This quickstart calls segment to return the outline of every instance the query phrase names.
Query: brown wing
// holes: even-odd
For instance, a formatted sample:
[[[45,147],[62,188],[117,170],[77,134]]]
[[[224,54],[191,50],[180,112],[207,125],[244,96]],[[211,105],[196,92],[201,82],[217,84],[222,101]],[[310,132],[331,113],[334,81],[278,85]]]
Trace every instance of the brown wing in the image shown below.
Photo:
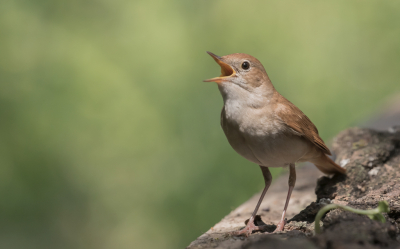
[[[326,154],[331,155],[330,151],[318,134],[318,131],[316,127],[306,115],[297,107],[281,95],[279,94],[273,97],[277,98],[275,110],[277,115],[281,118],[283,122],[297,134],[306,138],[319,148]]]

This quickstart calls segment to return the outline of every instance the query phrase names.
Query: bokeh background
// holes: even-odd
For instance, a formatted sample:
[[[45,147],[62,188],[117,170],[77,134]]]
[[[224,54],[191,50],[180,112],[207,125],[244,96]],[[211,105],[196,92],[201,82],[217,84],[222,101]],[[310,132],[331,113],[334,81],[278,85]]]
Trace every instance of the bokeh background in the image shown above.
[[[319,128],[322,138],[328,140],[341,130],[372,114],[393,94],[400,91],[400,1],[343,0],[331,1],[304,0],[274,1],[255,0],[247,1],[217,0],[180,1],[72,0],[68,1],[36,0],[4,0],[0,5],[0,248],[97,248],[182,248],[211,227],[230,211],[263,187],[263,181],[258,167],[243,159],[230,148],[219,125],[222,100],[215,84],[201,81],[219,75],[219,66],[206,54],[206,50],[222,55],[238,52],[252,54],[263,63],[278,91],[302,109]]]

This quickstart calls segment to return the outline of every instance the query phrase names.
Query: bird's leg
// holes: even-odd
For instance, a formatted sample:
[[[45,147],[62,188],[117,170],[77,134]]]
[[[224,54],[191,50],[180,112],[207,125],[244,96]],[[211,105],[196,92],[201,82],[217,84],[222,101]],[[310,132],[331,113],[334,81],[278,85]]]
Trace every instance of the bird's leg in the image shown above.
[[[295,164],[290,164],[290,173],[288,182],[289,186],[289,190],[287,196],[286,201],[281,219],[277,226],[276,230],[273,232],[282,231],[283,231],[285,223],[285,216],[288,205],[291,195],[293,189],[295,185],[296,179],[296,177]]]
[[[272,181],[272,176],[268,167],[260,166],[260,167],[262,171],[265,182],[265,186],[263,191],[257,204],[245,228],[244,228],[239,231],[231,233],[234,235],[243,235],[248,236],[254,231],[260,230],[260,227],[255,225],[254,222],[255,217],[264,197]]]

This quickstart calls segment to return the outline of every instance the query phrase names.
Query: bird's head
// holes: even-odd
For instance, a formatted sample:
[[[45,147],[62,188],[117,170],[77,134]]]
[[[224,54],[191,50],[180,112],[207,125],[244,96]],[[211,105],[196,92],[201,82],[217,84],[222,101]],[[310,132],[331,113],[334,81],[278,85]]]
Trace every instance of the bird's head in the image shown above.
[[[203,81],[208,82],[216,82],[222,92],[226,92],[227,93],[241,91],[245,90],[251,93],[262,94],[272,91],[274,89],[262,64],[255,57],[241,53],[236,53],[220,57],[210,52],[206,52],[221,66],[221,76],[208,79]]]

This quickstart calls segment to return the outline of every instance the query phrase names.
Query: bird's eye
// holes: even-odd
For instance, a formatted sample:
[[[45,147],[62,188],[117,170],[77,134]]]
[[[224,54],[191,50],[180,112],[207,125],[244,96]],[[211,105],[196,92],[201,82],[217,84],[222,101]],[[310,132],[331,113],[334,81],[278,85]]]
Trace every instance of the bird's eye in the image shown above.
[[[244,61],[241,66],[243,68],[241,69],[248,70],[250,67],[250,63],[248,61]]]

